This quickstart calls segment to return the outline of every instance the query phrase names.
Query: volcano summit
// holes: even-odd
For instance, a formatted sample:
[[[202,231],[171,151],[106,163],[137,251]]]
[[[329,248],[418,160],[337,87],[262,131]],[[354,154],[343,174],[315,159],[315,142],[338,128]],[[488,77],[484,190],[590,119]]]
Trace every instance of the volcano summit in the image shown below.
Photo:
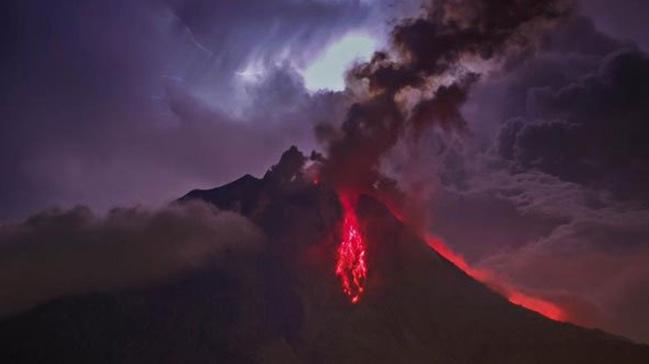
[[[246,216],[265,233],[263,249],[243,254],[236,249],[224,251],[221,263],[188,270],[176,279],[147,288],[127,289],[61,298],[0,322],[0,361],[7,363],[73,362],[102,363],[213,363],[649,363],[649,348],[610,334],[558,322],[514,304],[472,278],[438,253],[373,197],[361,194],[354,201],[340,202],[338,191],[323,183],[315,183],[306,158],[294,147],[261,179],[247,175],[227,185],[209,190],[193,190],[176,203],[189,204],[199,200]],[[354,257],[341,265],[339,258],[349,249]],[[359,245],[362,238],[362,246],[341,247],[341,241]]]

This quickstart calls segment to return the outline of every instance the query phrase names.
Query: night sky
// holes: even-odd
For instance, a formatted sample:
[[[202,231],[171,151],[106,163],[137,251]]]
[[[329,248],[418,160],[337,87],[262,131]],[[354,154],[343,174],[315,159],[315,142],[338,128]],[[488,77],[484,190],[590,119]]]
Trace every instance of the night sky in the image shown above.
[[[211,254],[214,247],[202,246],[200,237],[219,226],[249,231],[248,223],[231,216],[214,221],[198,206],[189,215],[203,217],[191,223],[186,211],[133,212],[133,205],[156,209],[194,189],[218,186],[248,173],[261,176],[289,146],[328,153],[325,137],[313,131],[324,125],[341,125],[351,104],[362,94],[357,77],[344,70],[369,60],[374,51],[391,50],[390,32],[402,19],[419,15],[421,2],[413,0],[249,0],[227,1],[189,0],[75,0],[56,3],[44,0],[4,1],[0,6],[2,53],[0,62],[0,215],[0,227],[0,272],[8,274],[20,271],[11,254],[21,242],[11,241],[12,231],[25,219],[47,219],[53,206],[60,207],[56,222],[74,227],[76,221],[93,221],[99,231],[126,233],[120,221],[136,215],[139,222],[165,225],[165,216],[197,235],[196,256]],[[649,343],[649,81],[649,2],[642,0],[581,0],[572,13],[541,32],[533,47],[491,69],[480,69],[481,78],[473,83],[461,105],[462,133],[442,127],[424,130],[416,139],[399,141],[380,157],[381,172],[397,180],[401,189],[422,203],[427,226],[475,266],[492,270],[526,291],[562,305],[573,322]],[[54,264],[73,264],[83,271],[97,252],[75,252],[77,241],[62,247],[70,256],[47,244],[23,251],[44,262],[55,251]],[[150,279],[127,274],[99,280],[109,287]],[[161,260],[160,271],[176,271],[186,260]],[[104,212],[121,206],[112,221],[96,222]],[[29,297],[48,296],[48,288],[35,285]],[[24,302],[3,303],[0,310],[11,311]],[[76,292],[90,290],[84,280],[71,289]],[[145,237],[136,251],[145,251],[149,240]],[[172,256],[181,248],[172,244],[166,252]],[[34,270],[52,269],[52,265],[33,266]],[[245,242],[259,239],[246,233]]]

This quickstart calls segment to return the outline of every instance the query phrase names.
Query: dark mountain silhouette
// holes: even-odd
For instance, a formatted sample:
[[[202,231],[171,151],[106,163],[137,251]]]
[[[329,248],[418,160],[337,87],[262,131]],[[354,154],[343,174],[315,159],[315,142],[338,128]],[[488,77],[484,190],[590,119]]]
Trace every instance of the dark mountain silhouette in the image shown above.
[[[356,210],[367,245],[368,275],[365,294],[359,304],[352,304],[342,292],[334,270],[336,249],[339,238],[341,211],[336,192],[325,185],[314,185],[304,174],[306,159],[297,149],[291,147],[261,180],[247,175],[227,185],[210,190],[194,190],[178,201],[200,199],[247,216],[265,232],[268,241],[263,252],[252,256],[240,256],[233,252],[224,266],[193,271],[167,284],[145,289],[62,298],[0,322],[0,363],[427,363],[649,363],[649,347],[599,331],[553,321],[515,305],[469,277],[438,255],[374,199],[361,195]]]

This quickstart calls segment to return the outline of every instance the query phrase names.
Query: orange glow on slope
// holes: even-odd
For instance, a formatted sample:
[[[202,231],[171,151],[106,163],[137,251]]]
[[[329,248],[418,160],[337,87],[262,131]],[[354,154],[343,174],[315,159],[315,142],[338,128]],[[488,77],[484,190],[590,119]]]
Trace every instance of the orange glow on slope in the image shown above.
[[[521,306],[556,321],[566,321],[566,316],[565,311],[553,303],[539,298],[533,297],[518,291],[510,284],[501,279],[498,279],[493,272],[487,270],[471,267],[462,256],[454,252],[441,240],[429,234],[424,234],[425,241],[440,255],[452,263],[468,275],[473,278],[505,296],[511,303]]]
[[[424,234],[424,239],[430,247],[434,249],[437,253],[452,263],[469,276],[483,283],[493,280],[491,273],[485,270],[471,267],[462,256],[453,251],[443,242],[439,239],[429,234]]]
[[[366,253],[366,247],[360,231],[357,217],[354,208],[353,199],[350,195],[340,194],[340,199],[343,209],[342,239],[337,250],[337,254],[336,275],[340,278],[343,292],[349,297],[352,303],[358,303],[364,291],[364,286],[367,274]]]
[[[521,292],[510,283],[488,270],[473,267],[468,264],[463,256],[455,252],[440,239],[427,232],[419,231],[419,235],[425,240],[427,244],[441,256],[453,264],[465,273],[474,279],[486,285],[495,291],[507,298],[510,303],[518,305],[530,310],[538,313],[550,319],[562,322],[567,321],[567,315],[564,310],[552,302],[539,298],[531,296]],[[384,203],[395,217],[404,224],[406,220],[394,201],[383,199]]]
[[[553,303],[545,300],[529,296],[522,293],[509,290],[506,296],[511,303],[527,308],[553,320],[562,322],[567,320],[565,312],[559,307]]]

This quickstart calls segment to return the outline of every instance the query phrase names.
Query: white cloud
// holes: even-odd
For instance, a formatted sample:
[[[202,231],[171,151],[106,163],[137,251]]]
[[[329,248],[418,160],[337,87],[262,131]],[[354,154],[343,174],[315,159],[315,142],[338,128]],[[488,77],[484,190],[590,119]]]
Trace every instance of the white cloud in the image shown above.
[[[377,47],[377,40],[368,35],[356,33],[349,33],[331,45],[303,71],[303,75],[306,88],[312,91],[316,91],[320,89],[326,89],[339,91],[344,89],[344,75],[347,69],[355,62],[369,59]]]

